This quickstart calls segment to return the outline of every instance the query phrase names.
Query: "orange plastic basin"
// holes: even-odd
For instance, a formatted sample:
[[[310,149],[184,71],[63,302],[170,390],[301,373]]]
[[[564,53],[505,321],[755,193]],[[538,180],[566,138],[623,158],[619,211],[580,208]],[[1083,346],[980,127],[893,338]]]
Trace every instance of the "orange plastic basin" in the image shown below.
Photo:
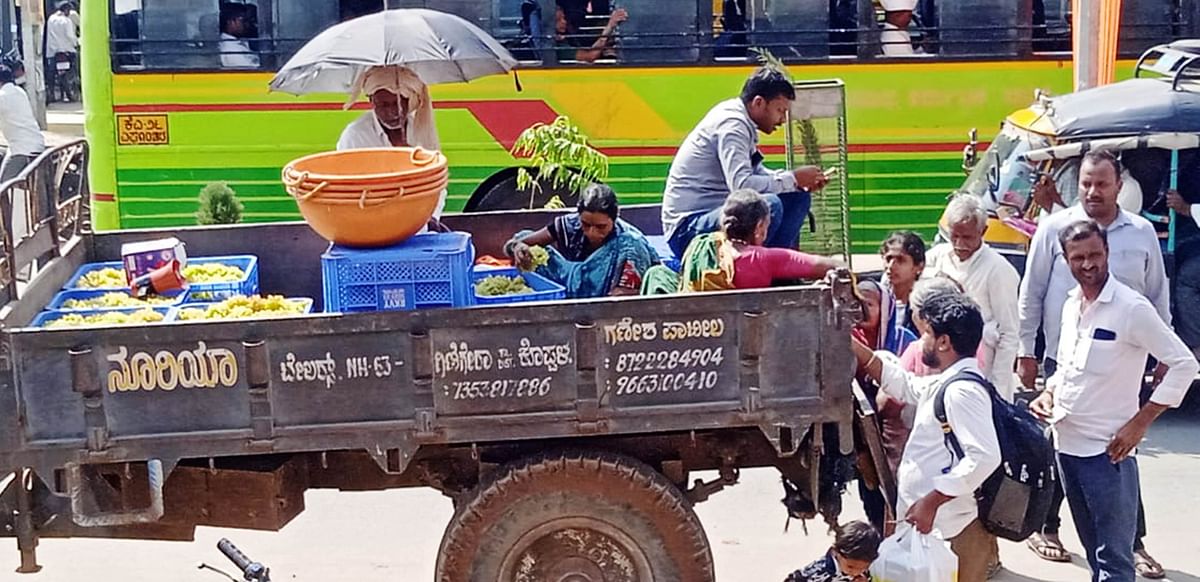
[[[288,192],[294,197],[305,220],[320,236],[339,244],[363,247],[390,245],[408,238],[423,228],[435,210],[449,180],[447,160],[441,153],[417,148],[374,148],[326,152],[302,157],[288,164],[282,171],[282,178]]]
[[[295,186],[305,183],[318,184],[326,182],[331,184],[382,185],[435,174],[447,167],[447,159],[440,152],[414,148],[403,147],[399,148],[372,148],[324,152],[303,157],[293,161],[284,168],[282,173],[284,184]]]
[[[308,179],[288,184],[299,189],[308,191],[319,187],[324,191],[359,191],[363,189],[374,190],[382,190],[400,185],[408,187],[415,187],[441,180],[448,179],[449,169],[444,167],[434,172],[402,177],[386,182],[358,182],[346,180],[324,181],[317,181]]]
[[[385,185],[361,185],[341,183],[335,184],[326,183],[316,184],[303,183],[297,186],[288,185],[286,190],[294,196],[310,198],[341,199],[350,198],[357,199],[361,197],[372,198],[384,198],[433,188],[444,189],[448,183],[448,171],[443,171],[434,176],[402,181]]]
[[[400,242],[419,232],[426,224],[437,206],[442,191],[430,191],[421,194],[396,197],[379,201],[332,201],[322,201],[318,199],[297,200],[300,212],[312,229],[324,238],[340,245],[363,247],[386,246]]]

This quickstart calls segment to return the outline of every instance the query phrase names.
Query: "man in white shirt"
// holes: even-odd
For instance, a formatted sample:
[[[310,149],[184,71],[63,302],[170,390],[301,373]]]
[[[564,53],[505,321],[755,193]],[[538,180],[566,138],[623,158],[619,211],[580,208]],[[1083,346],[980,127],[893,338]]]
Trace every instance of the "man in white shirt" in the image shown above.
[[[934,246],[927,255],[924,276],[929,277],[944,274],[960,284],[967,295],[979,305],[985,324],[983,341],[985,359],[987,366],[986,375],[1003,397],[1011,401],[1015,392],[1014,364],[1018,349],[1019,318],[1017,294],[1021,279],[1015,268],[999,253],[983,243],[987,228],[988,214],[978,196],[958,195],[948,203],[946,214],[951,241]]]
[[[914,49],[911,42],[911,35],[908,30],[918,0],[881,0],[881,4],[885,12],[885,18],[880,36],[884,56],[910,56],[914,54]]]
[[[440,150],[440,142],[434,119],[432,102],[426,84],[410,68],[399,66],[376,66],[369,69],[357,79],[344,109],[351,108],[361,95],[367,95],[372,108],[345,127],[336,145],[336,150],[397,147],[419,147],[428,150]],[[446,194],[444,190],[433,217],[438,218],[443,210]]]
[[[1166,324],[1171,322],[1169,287],[1160,245],[1154,227],[1146,219],[1120,209],[1117,200],[1122,187],[1120,162],[1110,152],[1094,150],[1082,157],[1079,175],[1079,204],[1044,218],[1031,241],[1018,302],[1020,317],[1020,342],[1017,365],[1022,383],[1027,390],[1033,390],[1038,372],[1034,348],[1039,324],[1045,337],[1045,373],[1048,378],[1056,373],[1063,308],[1069,292],[1077,285],[1057,240],[1059,233],[1070,224],[1085,219],[1095,220],[1105,231],[1110,249],[1108,270],[1114,278],[1146,297]],[[1030,547],[1042,558],[1053,561],[1070,561],[1058,535],[1062,497],[1058,496],[1051,508],[1044,531],[1030,537]],[[1157,564],[1142,545],[1142,531],[1137,540],[1138,559]],[[1144,363],[1137,370],[1144,371]]]
[[[914,424],[904,451],[898,473],[898,514],[923,534],[936,529],[959,558],[958,581],[963,582],[983,582],[996,562],[996,538],[985,530],[978,516],[978,506],[973,494],[1001,463],[1001,453],[992,418],[991,398],[986,387],[977,382],[955,377],[964,371],[982,376],[974,357],[983,333],[983,319],[977,306],[965,294],[945,292],[932,295],[923,303],[921,315],[925,324],[921,338],[923,363],[940,372],[939,376],[916,378],[906,373],[892,354],[872,351],[860,342],[852,342],[856,357],[867,373],[881,381],[881,388],[891,396],[917,407]],[[934,412],[935,396],[947,381],[944,397],[947,420],[963,451],[961,460],[947,447],[943,429]]]
[[[47,95],[54,96],[56,92],[61,93],[64,101],[70,101],[74,95],[74,89],[77,85],[79,63],[78,58],[79,41],[75,22],[70,18],[71,6],[69,2],[63,2],[47,20],[46,27],[46,50],[47,70],[52,72],[47,76],[52,83]],[[58,75],[58,65],[60,61],[67,63],[69,70],[66,75]]]
[[[44,138],[34,116],[31,103],[25,91],[15,84],[12,70],[0,64],[0,132],[9,146],[0,165],[0,183],[13,179],[45,150]],[[28,211],[28,198],[23,191],[18,191],[9,199],[3,200],[4,214],[11,217],[13,241],[17,241],[27,233]]]
[[[221,55],[221,63],[223,68],[243,69],[255,69],[261,67],[260,58],[251,48],[246,38],[252,35],[253,26],[250,12],[246,5],[242,4],[223,2],[220,8],[220,26],[221,30],[219,48]]]
[[[1064,489],[1079,536],[1084,546],[1094,582],[1133,582],[1136,578],[1133,552],[1139,505],[1138,469],[1133,453],[1151,424],[1162,412],[1180,404],[1200,367],[1189,349],[1168,326],[1145,297],[1109,275],[1108,232],[1092,220],[1081,220],[1066,226],[1057,237],[1078,286],[1070,294],[1062,313],[1062,338],[1057,349],[1058,371],[1046,381],[1046,389],[1031,405],[1031,411],[1053,422]],[[1142,373],[1149,354],[1166,365],[1166,372],[1147,403],[1139,407]]]
[[[45,150],[44,137],[38,125],[28,97],[24,90],[15,84],[12,70],[0,64],[0,131],[8,145],[3,161],[0,165],[0,182],[5,182],[13,178],[40,154]]]

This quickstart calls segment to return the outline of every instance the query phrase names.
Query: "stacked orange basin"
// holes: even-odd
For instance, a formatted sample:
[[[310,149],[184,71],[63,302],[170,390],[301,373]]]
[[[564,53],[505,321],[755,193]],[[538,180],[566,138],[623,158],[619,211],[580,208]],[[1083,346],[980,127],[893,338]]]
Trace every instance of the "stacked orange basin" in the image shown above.
[[[408,147],[345,150],[315,154],[294,160],[283,169],[282,178],[288,192],[296,199],[301,213],[312,229],[326,239],[338,244],[361,247],[384,246],[400,242],[421,230],[433,214],[448,183],[447,159],[440,152]]]

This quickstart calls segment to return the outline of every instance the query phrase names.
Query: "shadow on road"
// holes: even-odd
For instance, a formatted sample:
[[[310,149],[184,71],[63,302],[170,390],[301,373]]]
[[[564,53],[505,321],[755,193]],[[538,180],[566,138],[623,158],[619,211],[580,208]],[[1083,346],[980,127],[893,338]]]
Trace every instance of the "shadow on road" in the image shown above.
[[[1200,578],[1195,575],[1172,570],[1166,570],[1166,576],[1165,580],[1168,582],[1200,582]]]
[[[1150,457],[1166,454],[1200,455],[1200,439],[1196,438],[1200,428],[1200,407],[1191,405],[1166,412],[1154,425],[1138,450],[1138,454]]]

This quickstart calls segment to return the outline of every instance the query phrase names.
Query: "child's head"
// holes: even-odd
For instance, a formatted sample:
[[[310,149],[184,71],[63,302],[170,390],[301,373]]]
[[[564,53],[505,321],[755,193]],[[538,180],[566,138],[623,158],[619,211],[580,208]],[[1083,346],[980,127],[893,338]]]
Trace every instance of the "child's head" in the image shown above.
[[[877,558],[881,537],[878,531],[870,524],[860,521],[854,521],[843,525],[838,529],[833,547],[835,559],[838,563],[838,567],[841,573],[853,578],[864,577],[873,561]]]
[[[878,328],[880,321],[882,298],[883,291],[879,283],[868,279],[864,279],[859,281],[857,286],[859,294],[863,300],[864,312],[864,319],[859,323],[858,327],[865,330],[874,331]]]

